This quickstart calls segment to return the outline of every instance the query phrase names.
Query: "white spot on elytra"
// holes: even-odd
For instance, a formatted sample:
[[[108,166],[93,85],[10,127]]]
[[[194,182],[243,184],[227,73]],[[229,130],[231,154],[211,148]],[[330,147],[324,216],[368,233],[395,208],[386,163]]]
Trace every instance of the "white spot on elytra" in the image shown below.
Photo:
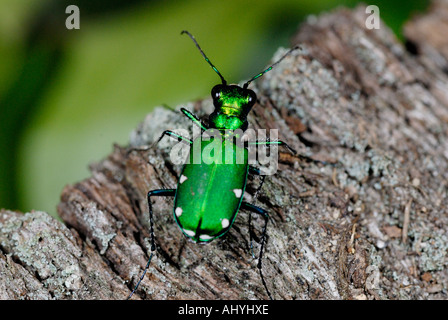
[[[239,198],[241,198],[242,194],[242,189],[233,189],[233,193],[234,192],[236,197]]]
[[[227,228],[229,225],[229,220],[227,219],[223,219],[221,223],[222,223],[222,227],[225,228]]]
[[[209,240],[213,238],[214,237],[204,234],[202,235],[200,235],[200,239],[203,240]]]
[[[191,237],[194,237],[195,236],[195,232],[190,230],[183,229],[184,233]]]
[[[182,175],[181,176],[179,180],[180,184],[181,184],[188,179],[186,176]]]
[[[183,211],[182,208],[178,207],[175,209],[175,213],[177,217],[180,217]]]

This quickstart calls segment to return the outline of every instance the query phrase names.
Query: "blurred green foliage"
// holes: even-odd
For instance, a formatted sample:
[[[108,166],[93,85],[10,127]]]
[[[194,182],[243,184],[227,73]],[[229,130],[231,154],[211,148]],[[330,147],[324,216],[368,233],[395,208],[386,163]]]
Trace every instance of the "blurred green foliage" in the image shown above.
[[[156,106],[164,104],[172,106],[207,96],[212,86],[219,81],[188,38],[179,34],[184,28],[194,34],[208,56],[230,82],[237,82],[253,75],[264,67],[279,46],[289,46],[289,40],[305,16],[340,6],[354,7],[359,1],[302,0],[206,1],[81,0],[76,1],[58,0],[1,0],[0,9],[0,207],[25,211],[33,209],[44,210],[55,216],[60,193],[65,184],[74,183],[89,176],[88,164],[100,160],[110,152],[114,142],[126,145],[130,131]],[[423,11],[429,3],[423,0],[389,1],[367,1],[380,7],[382,18],[400,39],[402,25],[413,13]],[[66,30],[65,25],[65,8],[72,4],[79,6],[81,17],[81,30]]]

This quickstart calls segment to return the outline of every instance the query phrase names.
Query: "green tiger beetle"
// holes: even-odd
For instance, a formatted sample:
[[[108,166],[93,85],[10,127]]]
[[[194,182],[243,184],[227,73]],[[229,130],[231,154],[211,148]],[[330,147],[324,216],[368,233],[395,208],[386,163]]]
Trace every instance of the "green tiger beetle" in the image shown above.
[[[150,223],[150,235],[151,253],[145,268],[138,282],[128,298],[130,299],[144,278],[156,249],[153,222],[153,211],[151,203],[151,197],[174,197],[174,219],[185,236],[195,242],[209,242],[226,234],[232,226],[240,209],[249,211],[249,223],[250,245],[253,258],[250,213],[258,214],[264,218],[264,223],[257,266],[264,287],[270,300],[272,296],[267,287],[262,271],[262,258],[269,216],[266,210],[242,200],[245,191],[248,174],[261,176],[261,182],[256,192],[261,188],[265,176],[261,174],[260,169],[248,164],[248,145],[281,145],[296,153],[287,144],[281,141],[248,141],[244,146],[238,145],[228,138],[228,133],[239,129],[244,132],[248,128],[247,116],[257,100],[256,93],[248,88],[249,84],[269,71],[299,46],[291,49],[275,63],[246,82],[242,87],[238,85],[229,85],[222,75],[205,54],[193,36],[187,30],[180,33],[187,34],[194,43],[204,58],[221,79],[222,83],[214,86],[211,92],[215,109],[213,113],[209,115],[209,123],[207,127],[197,116],[182,107],[181,112],[186,116],[204,132],[209,129],[218,131],[222,138],[223,149],[227,151],[222,153],[222,161],[194,163],[193,155],[195,146],[199,145],[198,150],[202,153],[212,140],[206,141],[198,137],[194,141],[169,130],[164,131],[156,143],[166,136],[174,138],[190,146],[189,162],[184,165],[178,182],[177,189],[160,189],[148,191],[147,198]],[[223,158],[235,160],[231,163],[225,162]],[[239,153],[242,157],[241,161],[236,161]]]

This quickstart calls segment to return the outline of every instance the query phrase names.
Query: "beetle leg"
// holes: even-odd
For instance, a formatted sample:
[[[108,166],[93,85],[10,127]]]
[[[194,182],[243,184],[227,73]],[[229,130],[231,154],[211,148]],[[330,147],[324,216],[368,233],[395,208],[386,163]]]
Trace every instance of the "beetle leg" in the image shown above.
[[[295,155],[297,152],[284,142],[279,140],[271,141],[268,139],[264,141],[254,141],[248,142],[248,145],[276,145],[283,146],[288,149],[291,153]]]
[[[127,155],[128,155],[133,151],[138,151],[142,152],[146,151],[150,149],[155,145],[159,143],[162,138],[166,135],[178,140],[180,142],[182,142],[188,145],[192,145],[193,141],[190,139],[169,130],[165,130],[158,139],[158,140],[149,146],[135,147],[131,148],[127,150]]]
[[[151,196],[175,196],[176,189],[159,189],[153,190],[148,192],[147,196],[148,206],[150,225],[151,247],[151,251],[150,256],[147,263],[142,275],[139,280],[135,287],[128,297],[127,299],[130,299],[134,293],[138,288],[141,282],[145,276],[150,264],[152,258],[156,249],[153,222],[153,212],[151,202]]]
[[[178,134],[174,132],[169,130],[165,130],[156,142],[156,144],[160,142],[162,138],[166,135],[178,140],[179,142],[183,142],[189,145],[192,145],[193,143],[194,142],[190,139]]]
[[[261,181],[260,184],[256,190],[254,194],[254,200],[256,199],[258,194],[262,187],[263,186],[266,175],[262,175],[261,172],[261,170],[259,168],[249,165],[249,172],[250,174],[259,176]]]
[[[257,199],[258,194],[262,187],[263,186],[266,175],[262,175],[260,169],[256,167],[250,165],[249,168],[249,173],[260,177],[260,184],[256,190],[253,197],[254,201]],[[249,211],[249,217],[248,221],[249,227],[250,247],[250,251],[253,258],[255,258],[254,252],[253,249],[252,228],[251,221],[251,215],[252,211]]]
[[[207,129],[207,128],[197,116],[192,113],[188,110],[184,108],[181,108],[181,112],[185,114],[188,118],[202,129],[202,131],[206,131]]]
[[[250,252],[252,256],[253,259],[255,259],[255,256],[253,248],[252,228],[251,221],[251,211],[249,211],[248,220],[248,228],[250,244]]]
[[[272,145],[276,145],[283,146],[289,150],[293,155],[304,160],[308,162],[312,162],[325,165],[334,165],[334,163],[318,160],[313,159],[310,157],[305,155],[299,154],[293,149],[288,145],[285,142],[277,140],[278,141],[271,141],[268,139],[265,141],[258,141],[248,142],[248,145],[265,145],[267,146]]]
[[[269,218],[268,212],[265,210],[261,208],[251,204],[243,201],[241,205],[241,209],[246,209],[250,212],[252,212],[256,213],[260,215],[264,218],[265,222],[262,232],[261,243],[260,252],[258,260],[257,267],[259,271],[262,282],[269,297],[272,301],[272,297],[267,287],[262,271],[262,258],[266,235],[267,229],[267,225]]]

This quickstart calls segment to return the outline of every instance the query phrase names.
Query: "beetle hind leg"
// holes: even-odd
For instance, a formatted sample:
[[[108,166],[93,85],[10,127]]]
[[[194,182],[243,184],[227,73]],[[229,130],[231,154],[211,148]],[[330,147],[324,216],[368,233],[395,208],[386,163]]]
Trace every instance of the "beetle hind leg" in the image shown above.
[[[262,259],[265,242],[267,229],[267,224],[269,220],[269,216],[267,211],[261,208],[243,201],[240,208],[248,210],[250,214],[251,212],[256,213],[260,215],[264,218],[265,222],[264,226],[263,227],[261,239],[261,244],[260,251],[258,259],[257,267],[259,271],[262,282],[265,289],[269,298],[273,301],[273,299],[270,292],[267,287],[262,271]],[[252,251],[252,256],[253,254],[253,249]],[[252,248],[252,243],[251,246]]]
[[[259,193],[264,183],[266,177],[267,176],[262,174],[260,169],[254,166],[250,165],[249,168],[249,173],[256,176],[260,177],[260,183],[258,187],[256,189],[253,196],[253,200],[254,202],[257,198]],[[251,212],[253,211],[249,211],[249,217],[248,221],[249,227],[250,247],[250,251],[253,258],[255,259],[255,255],[253,249],[252,229],[251,220]]]
[[[176,189],[157,189],[148,192],[147,197],[149,217],[150,227],[150,237],[151,249],[150,247],[151,252],[148,261],[142,274],[138,282],[130,294],[127,299],[129,300],[138,288],[141,282],[144,278],[146,274],[156,249],[154,232],[153,213],[151,202],[151,196],[175,196]]]

